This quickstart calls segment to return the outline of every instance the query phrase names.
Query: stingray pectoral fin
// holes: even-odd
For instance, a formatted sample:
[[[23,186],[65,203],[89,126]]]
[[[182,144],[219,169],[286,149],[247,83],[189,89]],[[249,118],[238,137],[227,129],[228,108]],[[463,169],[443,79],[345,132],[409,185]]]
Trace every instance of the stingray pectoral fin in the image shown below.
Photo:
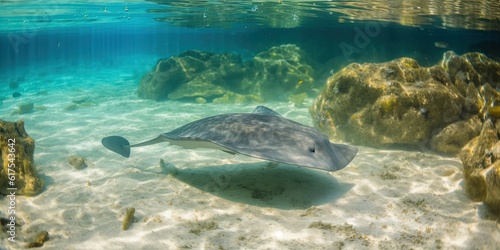
[[[358,152],[358,148],[354,146],[342,144],[339,144],[331,143],[331,147],[332,147],[334,153],[333,157],[335,158],[335,162],[336,162],[334,169],[328,170],[331,171],[335,171],[340,170],[347,166],[354,158]]]
[[[127,158],[130,156],[130,144],[128,140],[120,136],[108,136],[110,137],[106,137],[101,140],[102,144],[108,149],[123,156]]]

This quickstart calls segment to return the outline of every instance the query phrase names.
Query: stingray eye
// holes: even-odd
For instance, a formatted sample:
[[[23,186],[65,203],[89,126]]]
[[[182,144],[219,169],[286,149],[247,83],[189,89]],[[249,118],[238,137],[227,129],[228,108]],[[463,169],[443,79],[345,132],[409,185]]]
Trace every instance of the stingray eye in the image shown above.
[[[313,146],[311,146],[308,148],[309,152],[314,153],[315,153],[315,147]]]

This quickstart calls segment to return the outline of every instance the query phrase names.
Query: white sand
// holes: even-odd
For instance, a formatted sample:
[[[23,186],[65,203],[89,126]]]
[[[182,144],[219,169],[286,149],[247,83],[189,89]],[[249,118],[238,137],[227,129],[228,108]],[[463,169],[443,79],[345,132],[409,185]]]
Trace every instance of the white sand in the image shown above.
[[[9,98],[0,105],[1,119],[13,121],[24,118],[26,130],[36,141],[35,161],[46,182],[46,189],[35,197],[17,196],[16,214],[23,225],[17,228],[16,244],[9,242],[3,232],[0,238],[0,249],[22,248],[44,229],[51,236],[42,249],[335,249],[339,248],[354,249],[495,249],[500,243],[499,221],[483,204],[469,201],[464,192],[460,161],[456,158],[447,158],[427,153],[376,149],[361,147],[355,160],[342,171],[330,173],[281,164],[277,166],[243,156],[234,156],[212,150],[186,150],[165,144],[133,149],[131,158],[126,159],[105,149],[100,143],[102,137],[115,134],[125,136],[133,143],[152,138],[161,133],[206,116],[230,112],[250,112],[255,105],[190,104],[175,102],[157,102],[138,99],[135,94],[137,80],[131,70],[92,72],[82,68],[75,72],[53,76],[28,75],[27,79],[30,83],[21,85],[23,96],[17,99]],[[312,124],[306,107],[297,108],[287,102],[266,104],[286,117],[305,124]],[[22,115],[9,115],[19,102],[30,102],[48,109]],[[72,155],[86,157],[89,167],[78,171],[68,164],[66,158]],[[127,232],[121,229],[126,207],[135,207],[135,218]],[[71,100],[84,96],[94,105],[65,111]],[[9,201],[4,196],[0,201],[0,216],[5,217]],[[48,90],[47,95],[36,95],[37,90]],[[159,159],[166,161],[160,168]]]

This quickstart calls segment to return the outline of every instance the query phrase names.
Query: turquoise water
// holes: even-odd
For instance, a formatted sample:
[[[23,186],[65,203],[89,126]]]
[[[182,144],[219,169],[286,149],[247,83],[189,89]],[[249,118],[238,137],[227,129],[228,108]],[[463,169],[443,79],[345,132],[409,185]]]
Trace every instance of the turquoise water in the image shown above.
[[[437,63],[445,51],[452,50],[459,54],[476,50],[498,60],[500,56],[500,7],[497,1],[450,1],[409,3],[397,1],[273,1],[128,1],[119,3],[43,1],[5,1],[0,4],[0,119],[10,121],[24,120],[26,131],[37,143],[34,156],[37,169],[45,181],[45,190],[33,197],[17,196],[19,226],[15,243],[8,240],[7,234],[0,234],[0,249],[21,249],[41,231],[48,231],[50,238],[42,249],[325,249],[338,248],[361,249],[449,248],[466,249],[493,249],[500,240],[499,226],[481,203],[471,202],[463,192],[460,160],[455,157],[445,157],[426,152],[383,150],[361,147],[357,157],[345,170],[333,173],[304,169],[284,164],[275,165],[248,157],[205,149],[187,150],[166,144],[134,149],[131,157],[125,159],[105,149],[99,141],[105,136],[117,134],[127,137],[135,144],[206,116],[235,112],[251,112],[257,104],[202,104],[186,101],[157,101],[139,98],[136,93],[140,79],[155,67],[158,61],[191,50],[239,54],[244,62],[273,46],[296,44],[315,60],[327,77],[350,63],[383,62],[401,57],[415,58],[422,67]],[[289,119],[312,126],[308,109],[315,98],[310,96],[300,105],[285,101],[260,102]],[[120,228],[127,207],[134,207],[136,211],[132,226],[126,232]],[[85,157],[88,167],[78,171],[67,163],[67,157],[76,155]],[[9,201],[5,196],[0,203],[0,217],[6,217]],[[34,103],[33,112],[19,114],[19,105]],[[325,77],[319,77],[314,85],[323,86]]]

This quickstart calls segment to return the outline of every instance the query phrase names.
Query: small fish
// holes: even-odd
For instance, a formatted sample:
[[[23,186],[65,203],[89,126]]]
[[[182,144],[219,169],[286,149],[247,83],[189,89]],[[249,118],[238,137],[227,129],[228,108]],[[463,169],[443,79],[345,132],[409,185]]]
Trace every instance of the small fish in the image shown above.
[[[448,43],[441,41],[437,41],[439,42],[434,42],[434,46],[438,48],[446,48],[448,47]]]
[[[13,98],[16,98],[21,96],[22,94],[19,92],[13,92],[12,95]]]
[[[300,79],[297,84],[300,85],[304,82],[302,81],[304,80]]]

